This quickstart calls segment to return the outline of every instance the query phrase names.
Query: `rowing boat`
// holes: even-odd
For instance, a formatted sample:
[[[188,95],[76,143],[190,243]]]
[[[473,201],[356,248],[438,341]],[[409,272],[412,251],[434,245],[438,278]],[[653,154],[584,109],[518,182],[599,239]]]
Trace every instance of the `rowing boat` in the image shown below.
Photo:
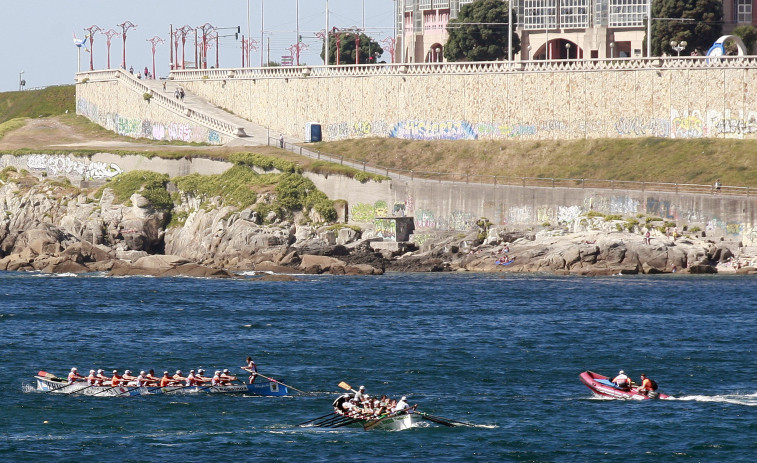
[[[390,415],[377,419],[363,419],[352,422],[346,425],[352,427],[361,427],[365,430],[373,430],[398,431],[412,428],[425,420],[421,414],[401,414],[399,415]]]
[[[123,385],[114,387],[110,386],[90,386],[85,382],[68,383],[65,379],[35,376],[38,391],[71,395],[105,396],[116,397],[169,394],[183,394],[206,393],[212,394],[225,393],[241,393],[262,396],[285,396],[289,394],[288,388],[280,383],[273,381],[259,381],[252,384],[240,384],[224,386],[196,386],[140,387]]]

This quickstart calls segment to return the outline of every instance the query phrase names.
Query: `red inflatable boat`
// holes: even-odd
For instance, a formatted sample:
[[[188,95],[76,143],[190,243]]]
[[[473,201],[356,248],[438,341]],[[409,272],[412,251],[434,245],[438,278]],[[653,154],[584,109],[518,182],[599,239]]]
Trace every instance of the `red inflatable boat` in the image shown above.
[[[651,391],[646,394],[640,392],[634,387],[629,389],[621,388],[612,383],[610,378],[590,371],[586,371],[579,375],[580,380],[584,384],[597,395],[605,397],[609,397],[619,399],[642,400],[655,399],[665,399],[670,397],[657,391]]]

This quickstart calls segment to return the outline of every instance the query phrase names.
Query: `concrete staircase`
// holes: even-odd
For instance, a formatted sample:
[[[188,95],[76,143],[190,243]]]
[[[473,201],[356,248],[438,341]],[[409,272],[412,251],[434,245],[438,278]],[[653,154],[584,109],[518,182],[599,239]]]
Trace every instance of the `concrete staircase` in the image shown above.
[[[225,146],[254,146],[269,145],[268,139],[269,135],[267,128],[255,124],[242,118],[213,105],[206,100],[189,92],[185,89],[185,96],[183,100],[176,100],[188,109],[198,114],[202,114],[228,123],[241,128],[240,133],[230,142]],[[175,92],[181,85],[170,80],[141,79],[139,82],[145,85],[156,94],[160,94],[168,98],[174,99]],[[271,135],[277,140],[278,134]]]

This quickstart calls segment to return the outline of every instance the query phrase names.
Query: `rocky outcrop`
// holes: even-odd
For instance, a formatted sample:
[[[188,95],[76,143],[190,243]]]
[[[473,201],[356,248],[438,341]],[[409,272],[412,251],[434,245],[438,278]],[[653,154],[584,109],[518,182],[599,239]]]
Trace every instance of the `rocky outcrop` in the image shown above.
[[[705,273],[725,272],[756,273],[757,259],[738,243],[687,233],[675,239],[654,231],[651,244],[645,244],[641,232],[617,231],[625,228],[601,222],[592,229],[569,231],[558,229],[536,233],[503,230],[482,219],[478,221],[478,229],[465,236],[441,233],[417,246],[412,243],[383,243],[381,239],[348,227],[319,227],[298,223],[283,222],[272,216],[273,224],[263,224],[260,216],[250,208],[241,211],[212,200],[201,207],[197,200],[185,195],[173,214],[183,217],[183,223],[166,228],[168,214],[154,209],[143,195],[134,194],[127,205],[115,204],[114,194],[107,188],[98,199],[66,185],[33,181],[2,184],[0,188],[0,270],[63,273],[106,272],[112,276],[129,275],[213,277],[230,278],[246,270],[258,275],[292,273],[350,275],[378,275],[388,271],[415,272],[469,271],[484,272],[539,272],[582,275],[645,274],[676,272]]]

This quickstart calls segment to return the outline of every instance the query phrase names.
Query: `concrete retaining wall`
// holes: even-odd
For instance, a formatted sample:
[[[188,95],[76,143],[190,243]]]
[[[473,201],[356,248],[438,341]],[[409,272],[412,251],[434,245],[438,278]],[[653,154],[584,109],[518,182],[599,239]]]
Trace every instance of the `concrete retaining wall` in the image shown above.
[[[350,179],[309,175],[316,185],[333,199],[340,198],[348,201],[350,221],[358,223],[372,223],[375,218],[389,216],[414,216],[417,235],[440,230],[466,232],[472,229],[479,218],[485,217],[496,225],[513,229],[539,228],[545,224],[574,228],[580,225],[581,216],[591,211],[628,217],[645,216],[638,220],[643,224],[646,217],[658,217],[669,222],[675,222],[678,227],[695,226],[708,231],[738,236],[747,244],[757,243],[757,197],[745,197],[624,190],[552,188],[441,183],[424,180],[360,183]]]
[[[132,155],[121,156],[107,153],[99,153],[89,157],[66,155],[34,154],[17,156],[13,155],[0,155],[0,169],[11,166],[19,170],[25,169],[37,175],[51,177],[68,178],[75,183],[91,180],[105,180],[116,176],[121,173],[137,170],[147,170],[169,175],[171,178],[196,173],[207,175],[222,173],[232,166],[232,163],[201,158],[181,159],[176,160]]]

